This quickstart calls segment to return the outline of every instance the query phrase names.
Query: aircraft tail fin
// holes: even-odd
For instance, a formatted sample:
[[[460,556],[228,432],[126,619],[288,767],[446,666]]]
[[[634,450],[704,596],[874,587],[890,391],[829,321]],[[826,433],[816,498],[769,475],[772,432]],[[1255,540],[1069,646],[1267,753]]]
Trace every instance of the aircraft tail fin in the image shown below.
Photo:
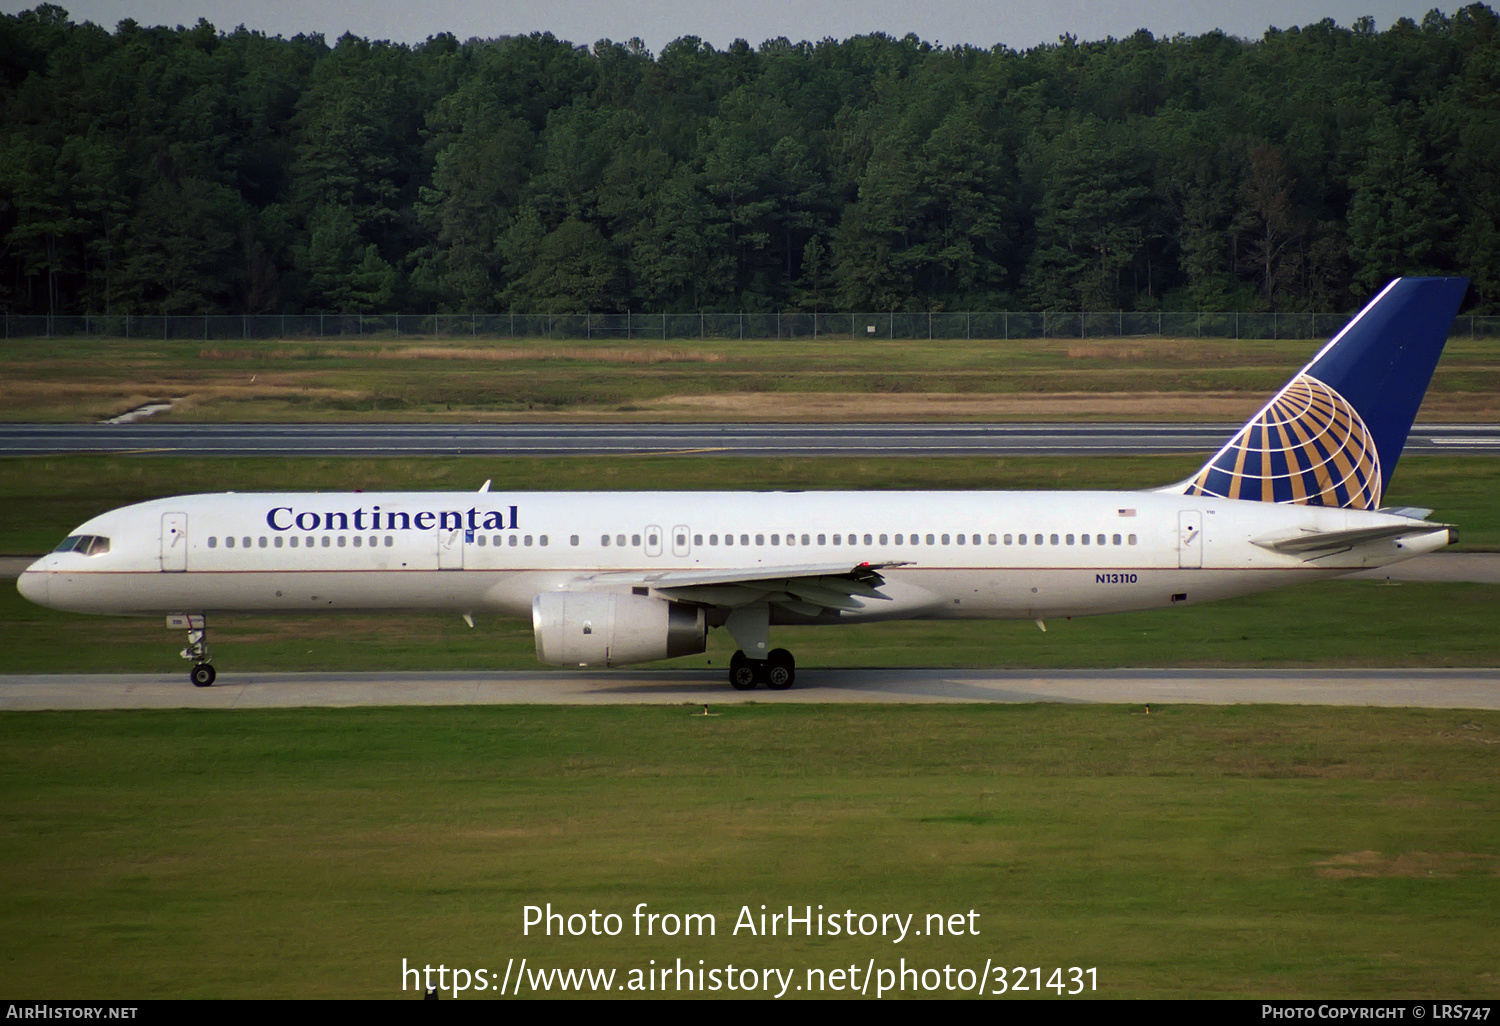
[[[1367,509],[1378,509],[1469,283],[1466,278],[1399,278],[1385,287],[1193,477],[1178,487],[1187,495],[1214,495],[1232,499]]]

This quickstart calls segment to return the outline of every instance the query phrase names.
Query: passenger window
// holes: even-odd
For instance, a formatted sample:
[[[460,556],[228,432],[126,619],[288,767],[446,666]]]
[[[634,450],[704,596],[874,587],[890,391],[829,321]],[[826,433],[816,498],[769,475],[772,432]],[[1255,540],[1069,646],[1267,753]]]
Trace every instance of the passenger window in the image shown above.
[[[899,546],[903,544],[904,535],[900,534],[896,534],[894,537],[894,544]]]
[[[1098,534],[1096,537],[1097,544],[1102,546],[1106,544],[1106,536],[1103,534]]]
[[[1024,534],[1020,534],[1018,537],[1018,543],[1023,546],[1028,544],[1028,536]]]
[[[394,537],[389,535],[385,537],[385,546],[389,548],[394,546]]]
[[[1081,543],[1086,546],[1090,544],[1090,536],[1086,534],[1082,534],[1080,538]]]
[[[840,534],[834,534],[832,538],[832,545],[838,546],[842,544]]]
[[[818,538],[817,544],[821,546],[826,544],[826,534],[820,534],[816,537]]]
[[[693,537],[693,545],[696,547],[700,547],[704,544],[703,539],[703,535],[699,534],[695,534]]]
[[[626,544],[626,536],[623,534],[618,534],[615,539],[617,547],[624,547]]]
[[[997,545],[997,536],[994,534],[990,534],[988,537],[988,543],[991,547]],[[1007,543],[1009,543],[1009,539],[1007,537]]]
[[[580,539],[578,535],[570,535],[570,544],[575,547],[579,545]]]
[[[718,534],[709,534],[709,542],[710,546],[718,546]]]
[[[881,534],[879,537],[879,544],[884,545],[888,544],[888,536],[885,534]]]
[[[1067,534],[1065,537],[1065,541],[1067,545],[1072,546],[1075,542],[1075,536],[1072,534]]]
[[[931,534],[927,534],[925,540],[927,545],[931,546],[936,544],[935,535]]]
[[[1040,545],[1044,544],[1044,536],[1039,533],[1034,535],[1033,541],[1035,545]]]
[[[1010,534],[1005,534],[1003,537],[1004,544],[1008,546],[1013,544],[1013,536]]]
[[[640,547],[641,543],[640,535],[634,533],[631,537],[631,547]]]
[[[1051,544],[1055,546],[1059,544],[1059,535],[1054,533],[1050,535],[1050,540]]]
[[[548,546],[548,536],[543,535],[539,537],[539,542],[540,546],[544,547]]]
[[[207,541],[208,548],[217,548],[217,538],[214,536],[210,536]],[[60,549],[54,551],[61,551]]]
[[[964,545],[966,541],[965,536],[961,534],[956,535],[956,542],[960,545]]]
[[[758,546],[764,546],[765,542],[765,537],[761,534],[757,534],[755,537],[755,544]]]
[[[1113,534],[1113,544],[1117,546],[1122,545],[1122,536],[1119,534]]]
[[[735,543],[734,536],[730,534],[726,534],[724,537],[724,545],[732,547]]]
[[[947,534],[943,534],[941,537],[941,541],[944,546],[950,544],[950,536]]]
[[[528,547],[532,546],[533,542],[533,536],[527,535],[524,538],[524,545]]]
[[[331,547],[331,538],[325,534],[322,538],[322,547]]]
[[[480,535],[476,539],[476,544],[480,547],[486,547],[486,541],[485,536]]]
[[[258,537],[258,547],[262,548],[266,548],[268,544],[267,538],[264,536]]]
[[[299,539],[295,536],[291,536],[288,540],[289,546],[293,548],[297,548],[299,543]]]
[[[282,548],[284,544],[284,538],[279,535],[274,538],[274,547],[278,548]]]
[[[518,543],[518,537],[514,535],[509,535],[508,542],[511,547],[516,547]]]
[[[608,547],[610,544],[610,536],[604,534],[601,538],[601,545],[604,547]]]
[[[776,546],[780,544],[780,534],[771,534],[771,545]]]
[[[746,534],[742,534],[740,537],[740,545],[745,546],[749,545],[749,536]],[[759,540],[757,543],[759,544]]]
[[[1137,536],[1134,534],[1130,534],[1128,537],[1128,544],[1133,546],[1137,544]]]
[[[338,547],[346,547],[346,536],[339,535],[337,541]]]
[[[250,548],[252,543],[251,537],[247,536],[242,539],[243,547],[246,548]]]
[[[803,534],[801,537],[801,545],[806,546],[810,544],[809,539],[809,535]]]
[[[353,543],[354,547],[362,547],[362,540],[361,536],[353,536]]]
[[[868,534],[864,534],[864,545],[873,545],[872,535]]]

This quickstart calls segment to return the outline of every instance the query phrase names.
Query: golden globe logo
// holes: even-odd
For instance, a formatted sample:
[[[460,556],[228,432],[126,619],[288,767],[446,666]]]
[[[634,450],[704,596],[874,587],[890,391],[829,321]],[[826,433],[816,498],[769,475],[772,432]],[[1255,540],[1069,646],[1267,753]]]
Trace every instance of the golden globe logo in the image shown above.
[[[1382,493],[1379,455],[1370,432],[1354,408],[1337,391],[1317,379],[1302,374],[1292,382],[1227,444],[1193,481],[1186,494],[1211,495],[1232,499],[1367,509],[1378,509]]]

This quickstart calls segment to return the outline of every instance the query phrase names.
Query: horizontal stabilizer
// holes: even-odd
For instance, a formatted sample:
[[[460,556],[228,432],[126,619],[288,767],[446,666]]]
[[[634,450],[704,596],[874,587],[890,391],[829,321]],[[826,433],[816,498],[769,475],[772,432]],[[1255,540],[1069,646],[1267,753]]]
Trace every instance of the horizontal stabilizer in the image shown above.
[[[1331,532],[1306,532],[1274,538],[1254,539],[1253,544],[1269,550],[1290,554],[1322,553],[1333,550],[1342,550],[1372,542],[1409,536],[1423,536],[1439,531],[1453,532],[1451,525],[1421,523],[1405,525],[1383,526]]]

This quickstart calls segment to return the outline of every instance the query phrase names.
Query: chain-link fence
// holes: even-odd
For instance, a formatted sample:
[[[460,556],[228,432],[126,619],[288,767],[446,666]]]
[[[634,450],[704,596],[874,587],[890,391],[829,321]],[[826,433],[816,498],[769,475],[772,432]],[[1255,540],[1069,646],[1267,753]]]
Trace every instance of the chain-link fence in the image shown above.
[[[265,339],[411,338],[539,338],[581,340],[642,340],[895,339],[1006,340],[1011,339],[1165,337],[1177,338],[1320,339],[1331,337],[1346,323],[1350,314],[1215,312],[1114,312],[773,313],[609,314],[447,314],[153,315],[3,315],[4,338],[103,337],[215,341]],[[1500,316],[1462,315],[1454,322],[1451,337],[1500,338]]]

